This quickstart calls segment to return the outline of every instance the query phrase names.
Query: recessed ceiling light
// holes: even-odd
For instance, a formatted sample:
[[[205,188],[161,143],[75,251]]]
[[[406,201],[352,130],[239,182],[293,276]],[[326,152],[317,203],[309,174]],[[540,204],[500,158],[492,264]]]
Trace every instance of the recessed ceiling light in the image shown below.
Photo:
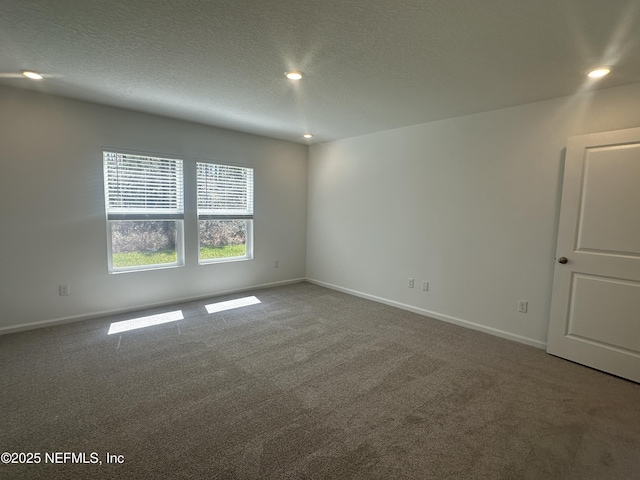
[[[43,77],[42,75],[36,72],[28,70],[22,70],[22,75],[30,79],[36,80],[40,80],[44,78]]]
[[[303,135],[304,138],[309,139],[313,138],[313,134],[307,133]]]
[[[294,71],[289,71],[285,72],[285,75],[288,79],[293,80],[299,80],[302,78],[303,74],[302,72],[293,70]]]
[[[589,72],[588,75],[591,78],[599,78],[603,77],[607,75],[611,72],[611,67],[599,67]]]

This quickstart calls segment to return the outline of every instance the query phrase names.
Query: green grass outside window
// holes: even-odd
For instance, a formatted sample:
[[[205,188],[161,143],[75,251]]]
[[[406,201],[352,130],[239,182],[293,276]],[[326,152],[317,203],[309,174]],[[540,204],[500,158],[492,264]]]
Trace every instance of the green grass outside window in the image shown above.
[[[137,252],[113,253],[113,268],[121,268],[177,263],[177,254],[175,250],[164,250],[153,252]],[[220,247],[200,247],[200,259],[205,260],[235,257],[240,257],[246,255],[246,249],[244,244],[232,245]]]

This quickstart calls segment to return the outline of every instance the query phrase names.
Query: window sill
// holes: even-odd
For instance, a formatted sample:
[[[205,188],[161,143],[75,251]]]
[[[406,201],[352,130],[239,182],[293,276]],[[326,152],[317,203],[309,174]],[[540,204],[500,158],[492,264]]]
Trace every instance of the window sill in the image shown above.
[[[215,264],[226,263],[246,261],[252,260],[254,258],[245,256],[243,257],[232,257],[216,259],[204,260],[199,260],[198,265],[210,265]]]
[[[177,268],[184,267],[184,264],[158,264],[160,265],[143,266],[137,267],[133,267],[118,269],[110,269],[108,274],[118,274],[140,272]]]

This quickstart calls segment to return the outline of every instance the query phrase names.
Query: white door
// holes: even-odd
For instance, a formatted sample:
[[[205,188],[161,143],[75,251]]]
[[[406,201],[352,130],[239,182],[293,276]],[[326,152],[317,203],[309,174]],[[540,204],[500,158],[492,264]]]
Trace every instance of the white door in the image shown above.
[[[640,128],[578,136],[570,138],[567,146],[555,268],[547,352],[640,383]]]

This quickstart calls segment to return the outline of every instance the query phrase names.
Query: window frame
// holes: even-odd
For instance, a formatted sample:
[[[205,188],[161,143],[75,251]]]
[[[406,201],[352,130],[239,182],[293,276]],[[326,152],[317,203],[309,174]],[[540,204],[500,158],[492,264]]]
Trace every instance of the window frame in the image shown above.
[[[254,229],[255,205],[255,173],[256,169],[254,166],[208,160],[197,159],[196,162],[196,207],[197,237],[197,256],[199,265],[207,265],[241,261],[252,260],[254,255]],[[201,164],[205,165],[244,169],[251,171],[251,187],[247,190],[247,194],[250,198],[249,212],[244,214],[236,213],[217,214],[207,213],[201,213],[200,204],[200,177],[199,173]],[[245,255],[240,256],[205,259],[201,259],[201,245],[200,220],[245,220],[246,224],[245,251]]]
[[[116,274],[180,267],[185,266],[185,244],[184,237],[185,203],[184,160],[181,156],[127,150],[119,148],[102,147],[103,184],[105,203],[105,207],[107,242],[107,262],[109,274]],[[140,207],[137,212],[110,212],[109,197],[109,181],[107,159],[107,154],[139,157],[174,162],[179,168],[175,185],[177,205],[181,210],[177,208],[172,211],[162,212],[163,209],[149,209],[149,213],[144,213],[146,209]],[[113,267],[113,223],[117,221],[171,221],[176,223],[176,237],[175,241],[176,257],[175,262],[125,267]]]

